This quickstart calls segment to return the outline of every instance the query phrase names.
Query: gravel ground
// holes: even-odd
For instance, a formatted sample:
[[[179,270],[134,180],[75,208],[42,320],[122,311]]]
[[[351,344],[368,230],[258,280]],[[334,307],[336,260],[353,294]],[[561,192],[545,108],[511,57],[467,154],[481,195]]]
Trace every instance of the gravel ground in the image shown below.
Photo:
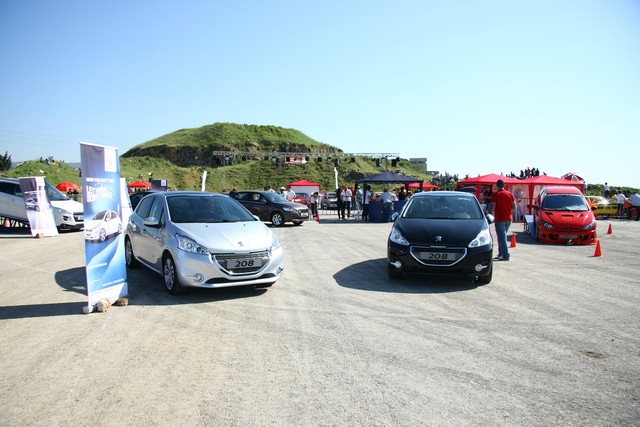
[[[238,289],[194,290],[175,298],[164,291],[160,276],[144,268],[128,271],[130,305],[102,313],[82,314],[86,302],[83,234],[75,232],[38,240],[14,231],[0,234],[0,426],[244,426],[591,425],[640,425],[640,222],[621,220],[599,221],[602,257],[594,257],[596,247],[539,245],[523,232],[522,223],[511,226],[518,236],[511,261],[496,263],[492,283],[483,286],[451,279],[407,279],[392,282],[386,277],[386,239],[392,224],[374,224],[337,220],[336,215],[322,215],[321,221],[275,229],[286,251],[286,275],[269,290]]]

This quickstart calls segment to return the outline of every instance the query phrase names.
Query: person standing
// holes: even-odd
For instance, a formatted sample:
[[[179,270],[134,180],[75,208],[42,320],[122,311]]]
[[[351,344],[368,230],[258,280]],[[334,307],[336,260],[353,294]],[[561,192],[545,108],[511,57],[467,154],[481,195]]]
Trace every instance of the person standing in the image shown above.
[[[345,210],[346,212],[346,218],[348,219],[350,218],[352,198],[352,192],[348,185],[345,185],[341,195],[342,199],[342,218],[344,221],[345,217]]]
[[[631,219],[631,214],[633,209],[635,209],[635,213],[636,215],[635,220],[638,221],[640,217],[640,196],[637,192],[632,195],[629,199],[632,205],[630,209],[629,215],[629,219]]]
[[[288,200],[286,201],[292,202],[296,195],[296,193],[292,190],[290,186],[287,186],[287,187],[283,195]]]
[[[621,218],[623,214],[625,201],[627,200],[626,196],[622,190],[620,190],[619,194],[616,195],[617,203],[617,214],[619,218]]]
[[[319,192],[313,192],[310,198],[310,202],[312,215],[313,217],[317,217],[318,213]]]
[[[514,195],[505,189],[505,182],[501,179],[497,181],[497,187],[498,191],[491,196],[492,209],[495,219],[494,224],[498,242],[498,255],[497,259],[503,261],[508,261],[510,257],[509,249],[507,243],[507,233],[511,224],[513,216],[513,212],[516,208],[516,204]]]
[[[369,215],[370,199],[372,195],[371,190],[371,186],[367,185],[364,190],[363,192],[362,199],[362,221],[368,221],[369,219]]]
[[[384,222],[389,222],[391,218],[391,215],[393,207],[393,196],[389,193],[388,188],[384,188],[381,198],[383,206],[383,216]]]
[[[610,187],[607,182],[605,182],[604,187],[604,196],[607,200],[608,199],[611,197],[611,192]]]
[[[344,211],[342,197],[342,188],[338,186],[338,188],[336,188],[336,204],[338,216],[338,219],[343,219],[340,215],[344,215]]]

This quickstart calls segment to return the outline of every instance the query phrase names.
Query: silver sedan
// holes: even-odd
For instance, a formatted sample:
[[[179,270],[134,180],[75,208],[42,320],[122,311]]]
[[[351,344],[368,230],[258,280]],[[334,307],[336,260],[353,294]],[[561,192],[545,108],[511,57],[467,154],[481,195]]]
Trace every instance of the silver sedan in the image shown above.
[[[173,295],[183,292],[185,287],[216,288],[238,286],[269,287],[282,276],[284,265],[283,250],[276,235],[237,201],[224,195],[204,192],[177,191],[173,192],[157,192],[143,199],[131,215],[126,227],[125,240],[125,258],[128,267],[134,268],[141,264],[163,275],[166,290]]]

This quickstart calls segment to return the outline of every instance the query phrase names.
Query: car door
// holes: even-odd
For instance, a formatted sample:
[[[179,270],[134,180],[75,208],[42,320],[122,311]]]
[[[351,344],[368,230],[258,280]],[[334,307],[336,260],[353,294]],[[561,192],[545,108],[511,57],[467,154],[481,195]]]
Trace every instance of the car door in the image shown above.
[[[162,265],[162,254],[165,236],[165,232],[164,227],[166,223],[164,201],[163,197],[154,197],[149,211],[148,218],[154,218],[159,222],[158,226],[152,226],[142,225],[138,243],[140,256],[144,257],[144,261],[157,270],[161,270]]]

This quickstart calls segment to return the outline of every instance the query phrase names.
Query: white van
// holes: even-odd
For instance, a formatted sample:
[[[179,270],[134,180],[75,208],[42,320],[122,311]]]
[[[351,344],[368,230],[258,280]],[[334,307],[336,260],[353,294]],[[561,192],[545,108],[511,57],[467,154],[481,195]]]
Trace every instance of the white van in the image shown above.
[[[60,230],[78,230],[83,228],[84,222],[83,207],[81,203],[68,199],[65,194],[58,190],[50,184],[46,182],[46,189],[52,208],[54,215],[56,227]],[[0,178],[0,217],[23,222],[28,224],[28,219],[19,180],[14,178]]]

